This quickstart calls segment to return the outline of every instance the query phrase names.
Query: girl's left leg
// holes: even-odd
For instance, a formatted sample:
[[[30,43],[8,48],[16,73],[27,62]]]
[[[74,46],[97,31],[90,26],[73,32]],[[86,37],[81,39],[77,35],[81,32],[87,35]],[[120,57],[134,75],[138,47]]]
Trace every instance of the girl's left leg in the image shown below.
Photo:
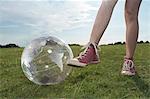
[[[138,37],[139,28],[138,19],[138,14],[140,5],[142,0],[126,0],[125,9],[125,13],[126,29],[126,57],[132,59],[135,51],[137,41]]]
[[[135,50],[138,37],[139,28],[138,19],[138,14],[140,5],[142,0],[126,0],[125,9],[125,13],[126,29],[126,54],[125,59],[122,70],[122,74],[127,75],[135,75],[135,67],[133,61],[133,57]]]

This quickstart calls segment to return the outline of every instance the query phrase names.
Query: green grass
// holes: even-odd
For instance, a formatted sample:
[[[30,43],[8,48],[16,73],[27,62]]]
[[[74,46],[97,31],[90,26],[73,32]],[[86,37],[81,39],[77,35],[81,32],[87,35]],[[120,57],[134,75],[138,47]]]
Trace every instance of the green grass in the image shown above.
[[[53,99],[56,98],[71,98],[76,99],[85,98],[96,99],[94,98],[117,99],[126,99],[124,98],[136,99],[140,98],[141,99],[150,99],[150,44],[138,44],[137,47],[135,55],[135,62],[138,73],[137,75],[133,77],[129,77],[120,75],[120,72],[123,61],[123,57],[125,53],[124,45],[117,45],[101,46],[100,55],[101,59],[101,63],[92,65],[87,66],[89,67],[81,68],[76,68],[74,67],[72,72],[71,73],[66,79],[65,81],[61,83],[56,85],[42,86],[37,85],[28,80],[24,75],[21,68],[20,63],[20,59],[23,49],[19,48],[4,49],[0,49],[0,98],[3,99],[7,98],[10,99],[18,99],[22,98],[33,99],[38,98],[42,99],[49,98]],[[72,49],[75,56],[79,55],[80,47],[76,46],[72,46]]]

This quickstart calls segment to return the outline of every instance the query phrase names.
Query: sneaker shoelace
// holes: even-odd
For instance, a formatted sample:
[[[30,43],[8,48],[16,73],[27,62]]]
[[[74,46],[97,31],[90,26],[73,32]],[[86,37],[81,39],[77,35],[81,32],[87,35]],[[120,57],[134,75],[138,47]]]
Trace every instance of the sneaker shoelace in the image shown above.
[[[81,60],[87,57],[87,53],[88,54],[90,50],[89,51],[90,47],[93,47],[90,45],[82,52],[81,52],[78,58],[80,60]]]
[[[134,69],[134,64],[132,60],[125,60],[125,61],[124,65],[123,70],[130,71],[128,70]]]

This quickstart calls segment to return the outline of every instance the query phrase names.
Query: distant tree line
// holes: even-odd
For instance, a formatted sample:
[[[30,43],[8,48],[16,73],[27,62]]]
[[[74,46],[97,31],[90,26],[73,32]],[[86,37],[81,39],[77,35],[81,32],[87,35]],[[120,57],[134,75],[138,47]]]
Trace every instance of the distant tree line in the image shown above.
[[[69,46],[81,46],[78,44],[69,44]]]
[[[124,42],[114,42],[116,43],[111,43],[107,45],[120,45],[118,44],[122,45],[126,43]],[[150,43],[149,41],[144,41],[146,42],[142,41],[138,41],[137,43],[139,44],[146,43]]]
[[[0,45],[0,48],[19,48],[21,47],[15,44],[7,44],[5,45]],[[109,45],[122,45],[126,43],[124,42],[117,42],[108,44]],[[150,43],[149,41],[144,41],[146,42],[142,41],[138,41],[137,43],[139,44],[146,43]],[[76,44],[69,44],[69,46],[80,46],[82,45]]]
[[[0,45],[0,48],[20,48],[18,45],[14,44],[8,44],[4,45]]]

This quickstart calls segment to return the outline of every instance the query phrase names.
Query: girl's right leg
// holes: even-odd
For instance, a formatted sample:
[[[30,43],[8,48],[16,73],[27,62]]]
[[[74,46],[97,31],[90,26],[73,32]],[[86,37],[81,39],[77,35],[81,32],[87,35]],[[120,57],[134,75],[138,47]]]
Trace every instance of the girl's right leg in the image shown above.
[[[94,24],[91,35],[90,40],[90,42],[98,44],[104,32],[107,27],[109,22],[114,8],[118,0],[103,0],[101,6],[99,10]]]
[[[97,46],[96,46],[99,42],[99,41],[101,38],[110,20],[113,10],[114,7],[118,0],[103,0],[100,8],[97,15],[93,28],[91,35],[90,41],[87,48],[86,47],[85,51],[80,54],[79,57],[73,59],[68,62],[68,64],[76,66],[80,66],[82,67],[92,63],[98,63],[99,61],[99,55],[97,51]]]

